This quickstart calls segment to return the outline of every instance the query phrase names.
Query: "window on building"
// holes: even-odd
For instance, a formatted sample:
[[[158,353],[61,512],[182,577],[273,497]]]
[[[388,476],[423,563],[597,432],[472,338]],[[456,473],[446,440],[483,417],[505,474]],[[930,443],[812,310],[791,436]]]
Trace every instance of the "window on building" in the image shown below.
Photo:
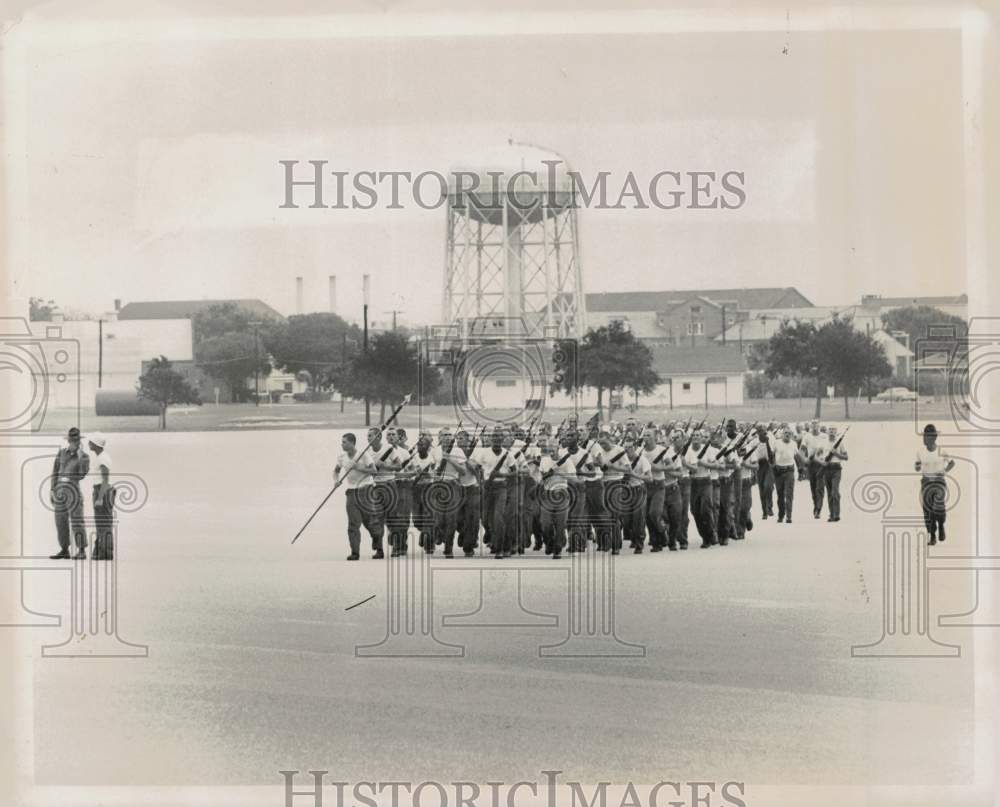
[[[701,307],[702,306],[699,305],[695,306],[691,306],[690,309],[691,313],[701,313]]]
[[[292,392],[293,390],[293,383],[291,382],[284,382],[284,391],[287,392]]]
[[[687,325],[687,333],[689,336],[693,334],[696,335],[704,335],[704,322],[700,321],[695,322],[689,322]]]
[[[691,383],[689,382],[683,382],[682,385],[682,390],[686,392],[692,391],[691,390]]]
[[[515,380],[504,379],[502,380],[496,380],[496,387],[513,387],[517,385]]]

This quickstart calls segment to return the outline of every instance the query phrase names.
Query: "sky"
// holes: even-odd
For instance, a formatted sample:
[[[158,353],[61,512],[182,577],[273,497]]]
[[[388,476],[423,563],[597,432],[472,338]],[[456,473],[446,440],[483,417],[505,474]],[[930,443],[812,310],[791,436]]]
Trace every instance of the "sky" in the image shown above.
[[[304,276],[307,310],[327,310],[327,275],[338,275],[338,313],[359,317],[362,273],[372,275],[374,320],[397,308],[408,322],[439,322],[444,264],[445,210],[399,210],[284,209],[283,160],[326,160],[330,171],[439,171],[484,163],[511,138],[557,151],[588,181],[607,170],[609,187],[618,189],[631,171],[643,186],[657,171],[743,171],[746,203],[737,210],[580,210],[579,223],[584,286],[587,291],[794,285],[817,305],[850,303],[866,293],[913,296],[966,292],[961,43],[955,30],[802,31],[778,14],[770,30],[671,33],[635,24],[629,32],[575,24],[542,20],[532,34],[503,34],[517,17],[454,32],[447,16],[409,17],[358,6],[367,17],[264,20],[236,3],[215,4],[230,17],[196,17],[192,6],[149,7],[146,19],[129,19],[128,5],[55,3],[32,9],[7,38],[3,64],[5,135],[23,158],[8,170],[9,256],[20,268],[15,294],[52,298],[69,309],[102,312],[121,300],[259,297],[287,315],[295,311],[294,277]]]

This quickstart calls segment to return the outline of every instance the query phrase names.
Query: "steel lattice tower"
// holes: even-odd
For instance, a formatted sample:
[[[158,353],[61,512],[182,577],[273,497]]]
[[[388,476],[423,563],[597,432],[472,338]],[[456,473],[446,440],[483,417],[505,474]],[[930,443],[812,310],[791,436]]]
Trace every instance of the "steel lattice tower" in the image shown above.
[[[586,312],[581,269],[575,188],[566,162],[558,154],[527,145],[510,143],[508,147],[469,168],[453,170],[448,199],[443,301],[444,322],[458,327],[463,337],[468,339],[470,322],[494,316],[507,322],[522,321],[529,337],[581,338],[586,330]],[[475,193],[465,192],[472,174],[480,183]]]

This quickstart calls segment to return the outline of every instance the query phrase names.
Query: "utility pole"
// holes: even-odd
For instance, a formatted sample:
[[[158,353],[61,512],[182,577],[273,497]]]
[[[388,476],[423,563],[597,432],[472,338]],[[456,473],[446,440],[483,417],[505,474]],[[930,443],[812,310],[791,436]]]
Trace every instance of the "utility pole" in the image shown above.
[[[368,354],[368,317],[370,276],[364,273],[363,278],[363,353]],[[365,425],[370,427],[370,399],[366,394],[365,399]]]
[[[392,314],[392,328],[394,332],[397,330],[397,314],[401,314],[406,312],[403,310],[394,309],[383,313]]]
[[[258,327],[262,322],[255,320],[248,323],[253,327],[254,339],[254,365],[255,393],[254,398],[255,406],[259,407],[259,354]]]
[[[724,347],[726,344],[726,332],[727,328],[726,313],[726,306],[724,303],[721,305],[722,325],[722,343]]]
[[[98,332],[98,375],[97,386],[99,390],[102,386],[103,366],[103,319],[99,319],[98,322],[99,327]]]
[[[342,364],[344,368],[344,372],[346,372],[347,356],[347,333],[345,329],[342,335],[343,336],[342,353]],[[340,392],[340,412],[343,413],[345,405],[343,388]]]

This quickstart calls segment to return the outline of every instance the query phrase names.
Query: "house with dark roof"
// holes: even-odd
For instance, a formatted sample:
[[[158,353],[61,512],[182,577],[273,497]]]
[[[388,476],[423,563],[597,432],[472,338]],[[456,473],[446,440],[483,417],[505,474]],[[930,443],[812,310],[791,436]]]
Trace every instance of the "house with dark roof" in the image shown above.
[[[794,287],[762,287],[756,288],[703,289],[644,292],[612,292],[586,295],[588,326],[598,327],[616,320],[625,323],[639,339],[666,339],[677,345],[699,346],[709,343],[726,328],[748,317],[750,311],[769,308],[806,309],[813,307],[811,302]]]

